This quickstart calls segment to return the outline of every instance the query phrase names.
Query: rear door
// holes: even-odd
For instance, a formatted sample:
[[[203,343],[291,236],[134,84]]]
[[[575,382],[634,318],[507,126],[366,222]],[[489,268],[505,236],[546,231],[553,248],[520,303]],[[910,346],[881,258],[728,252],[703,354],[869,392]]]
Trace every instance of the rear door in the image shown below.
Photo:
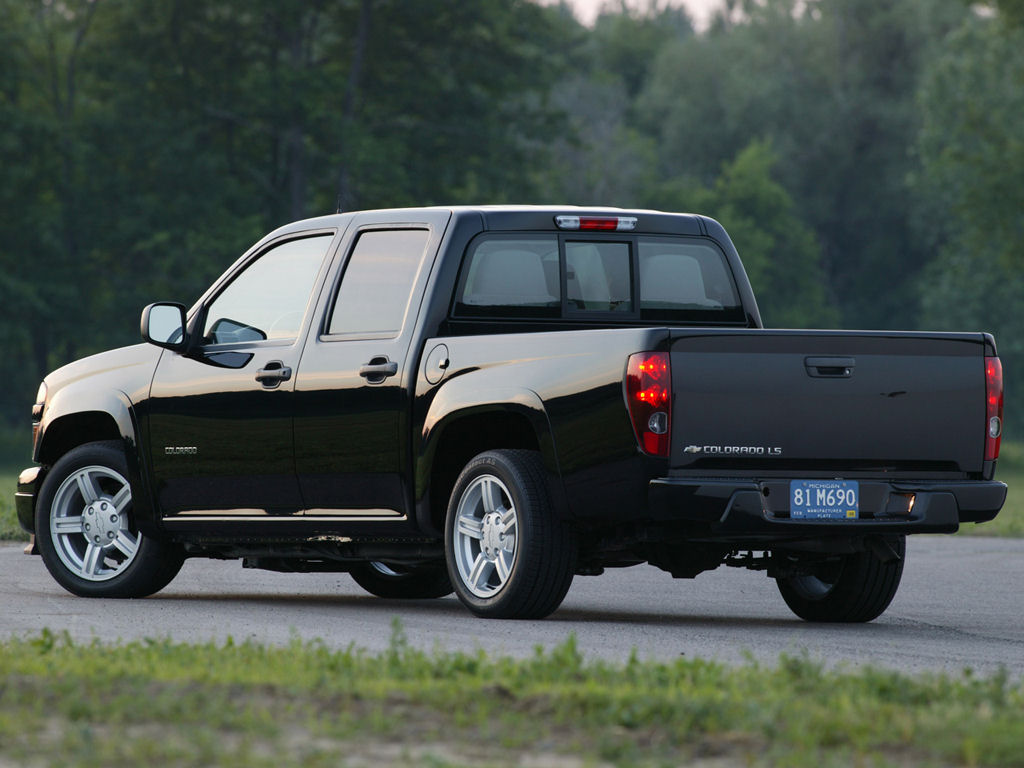
[[[319,333],[312,333],[304,351],[295,389],[296,467],[307,516],[325,517],[356,521],[403,520],[412,498],[409,485],[411,439],[410,422],[412,384],[419,350],[410,348],[426,282],[450,215],[448,211],[401,211],[392,213],[366,213],[355,220],[343,252],[341,275],[327,298]]]
[[[938,334],[883,332],[725,330],[721,331],[674,331],[671,355],[674,394],[672,464],[674,468],[706,471],[735,470],[799,472],[815,476],[856,472],[897,476],[911,470],[916,478],[947,477],[982,471],[985,421],[984,337],[979,334]]]

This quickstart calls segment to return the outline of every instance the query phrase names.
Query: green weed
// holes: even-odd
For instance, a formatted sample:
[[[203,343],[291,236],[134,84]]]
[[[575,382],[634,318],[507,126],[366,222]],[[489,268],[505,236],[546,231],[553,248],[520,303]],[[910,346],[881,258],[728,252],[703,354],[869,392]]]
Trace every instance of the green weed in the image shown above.
[[[1024,747],[1024,685],[1005,674],[988,677],[901,674],[877,669],[831,670],[807,656],[783,656],[776,666],[753,663],[734,668],[699,659],[658,662],[631,658],[625,665],[583,658],[572,635],[562,645],[521,660],[471,653],[424,652],[410,646],[396,621],[389,649],[375,655],[355,647],[334,651],[321,642],[294,641],[282,648],[250,642],[188,645],[158,639],[112,645],[78,643],[53,632],[0,644],[0,751],[34,763],[76,754],[71,764],[112,765],[130,760],[167,765],[331,765],[350,758],[386,764],[515,764],[537,754],[574,754],[586,762],[637,765],[679,764],[700,757],[720,757],[738,765],[923,764],[1020,765]]]
[[[17,484],[17,474],[13,472],[0,472],[0,541],[10,540],[17,541],[27,541],[28,535],[20,526],[16,516],[14,500]]]
[[[1006,483],[1008,487],[1007,498],[1003,508],[994,520],[981,524],[968,524],[961,527],[961,532],[971,535],[1009,537],[1024,537],[1024,442],[1007,442],[1002,443],[995,479]]]

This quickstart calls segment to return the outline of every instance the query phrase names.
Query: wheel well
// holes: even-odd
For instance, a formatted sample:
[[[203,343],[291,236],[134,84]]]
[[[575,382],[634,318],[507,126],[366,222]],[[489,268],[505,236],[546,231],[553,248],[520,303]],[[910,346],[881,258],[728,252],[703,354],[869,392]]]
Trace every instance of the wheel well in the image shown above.
[[[122,440],[122,435],[116,422],[110,414],[98,411],[89,411],[65,416],[48,425],[44,435],[39,458],[41,464],[52,465],[63,455],[75,447],[86,443],[104,440]]]
[[[517,448],[539,451],[538,437],[526,416],[503,412],[489,412],[465,417],[448,426],[442,434],[434,456],[429,489],[431,522],[436,530],[443,530],[449,498],[458,476],[473,457],[488,450]]]

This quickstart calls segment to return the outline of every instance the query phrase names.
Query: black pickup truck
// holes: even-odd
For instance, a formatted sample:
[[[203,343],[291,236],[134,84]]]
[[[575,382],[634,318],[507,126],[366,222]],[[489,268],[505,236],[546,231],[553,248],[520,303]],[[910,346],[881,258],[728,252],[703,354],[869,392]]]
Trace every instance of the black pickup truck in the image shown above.
[[[647,562],[684,579],[725,564],[767,571],[796,615],[811,621],[867,622],[884,612],[900,584],[907,533],[954,533],[961,523],[990,521],[1003,505],[1007,486],[993,480],[1002,424],[1002,373],[993,338],[984,334],[764,330],[749,281],[727,232],[709,217],[647,211],[504,206],[380,210],[332,215],[282,226],[252,247],[192,306],[152,303],[141,316],[144,343],[82,359],[46,376],[33,409],[34,462],[19,476],[17,514],[56,582],[79,596],[138,597],[163,589],[188,557],[242,559],[244,566],[285,572],[346,571],[371,594],[392,598],[458,597],[474,614],[501,618],[541,618],[559,607],[574,577]]]

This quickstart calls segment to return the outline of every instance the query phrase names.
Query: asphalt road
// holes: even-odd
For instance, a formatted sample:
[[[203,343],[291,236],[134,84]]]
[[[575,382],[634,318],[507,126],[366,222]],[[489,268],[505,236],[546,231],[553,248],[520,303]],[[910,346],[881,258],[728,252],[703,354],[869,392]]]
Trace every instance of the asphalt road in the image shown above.
[[[190,560],[170,587],[149,599],[129,601],[82,599],[66,594],[49,576],[40,558],[24,556],[19,546],[0,546],[0,637],[33,635],[44,627],[70,633],[75,639],[112,641],[149,637],[193,641],[235,639],[280,644],[295,638],[322,638],[329,646],[342,648],[352,643],[375,651],[388,646],[393,618],[399,617],[411,644],[425,649],[476,650],[515,656],[531,655],[536,645],[556,646],[573,631],[585,656],[624,661],[634,648],[641,658],[707,657],[730,663],[744,661],[749,655],[773,664],[781,653],[806,653],[831,665],[874,665],[907,671],[940,670],[956,673],[968,668],[985,676],[1004,666],[1015,679],[1024,676],[1024,540],[917,536],[908,540],[908,560],[900,590],[886,614],[868,625],[809,625],[792,616],[771,580],[762,574],[723,568],[691,580],[676,580],[649,565],[607,573],[599,577],[577,577],[562,607],[547,620],[532,622],[485,621],[471,616],[454,597],[430,601],[387,601],[367,595],[345,574],[280,574],[242,569],[239,562]]]

